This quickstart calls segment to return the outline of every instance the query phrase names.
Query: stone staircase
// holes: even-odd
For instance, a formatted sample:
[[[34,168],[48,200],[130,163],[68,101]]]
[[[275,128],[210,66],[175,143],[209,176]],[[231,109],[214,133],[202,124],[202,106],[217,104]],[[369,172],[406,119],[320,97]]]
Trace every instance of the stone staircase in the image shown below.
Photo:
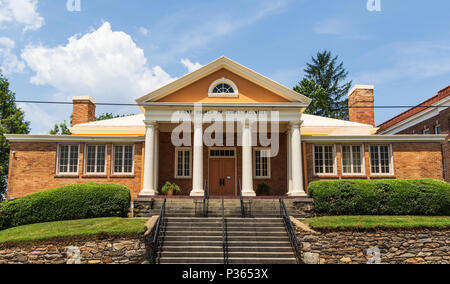
[[[222,218],[208,217],[210,218],[175,217],[179,212],[172,212],[165,220],[163,229],[160,238],[160,245],[158,253],[157,263],[164,264],[224,264],[224,258],[222,228]],[[228,264],[296,264],[296,259],[283,222],[281,218],[250,218],[226,217],[227,231],[228,257]],[[228,214],[235,214],[232,210]],[[266,214],[271,215],[271,210]]]
[[[166,208],[165,213],[167,217],[203,217],[203,199],[167,199]],[[280,218],[280,204],[278,199],[244,199],[246,217],[269,218]],[[151,217],[159,214],[163,199],[158,198],[156,199],[141,199],[135,200],[134,217]],[[290,215],[296,218],[301,218],[310,217],[313,210],[311,199],[283,199],[286,205]],[[241,217],[241,210],[240,199],[225,199],[225,217]],[[208,217],[222,217],[222,199],[210,199],[207,201]]]

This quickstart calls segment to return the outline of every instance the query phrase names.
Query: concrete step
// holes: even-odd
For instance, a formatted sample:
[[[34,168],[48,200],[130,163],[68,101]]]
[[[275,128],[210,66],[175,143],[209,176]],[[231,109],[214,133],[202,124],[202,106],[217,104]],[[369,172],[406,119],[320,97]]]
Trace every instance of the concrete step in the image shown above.
[[[188,236],[181,236],[177,235],[173,236],[163,236],[160,238],[164,241],[183,241],[187,242],[192,241],[222,241],[222,234],[214,236],[194,236],[196,235]],[[289,241],[287,234],[284,236],[229,236],[228,239],[230,241],[239,241],[243,242],[256,241]]]
[[[190,226],[182,227],[170,225],[166,226],[166,232],[174,232],[181,233],[191,231],[222,232],[222,224],[214,226]],[[255,224],[251,226],[246,226],[245,230],[253,232],[286,232],[285,228],[284,226],[258,227],[258,224]],[[234,231],[239,231],[243,228],[239,226],[227,226],[227,231],[233,232]]]
[[[244,243],[241,241],[228,240],[228,245],[230,249],[234,248],[239,249],[243,247],[256,247],[260,248],[267,247],[280,247],[284,248],[286,247],[290,247],[291,245],[288,239],[282,241],[280,240],[270,241],[264,240],[249,240]],[[194,247],[198,246],[213,247],[222,246],[223,242],[221,237],[220,239],[212,240],[204,241],[206,240],[178,240],[174,241],[170,240],[164,240],[162,243],[163,247],[184,246]]]
[[[162,252],[223,252],[223,248],[222,245],[216,246],[201,246],[203,245],[197,246],[174,246],[164,245],[161,249]],[[230,253],[231,252],[277,252],[292,253],[292,248],[289,244],[289,246],[267,247],[258,247],[254,246],[244,247],[228,247]]]
[[[228,255],[229,258],[251,258],[260,259],[265,258],[263,259],[272,258],[293,258],[293,251],[289,252],[229,252]],[[219,258],[223,257],[223,251],[217,252],[173,252],[163,251],[160,255],[161,258]]]
[[[190,257],[183,258],[179,258],[161,257],[158,262],[161,264],[223,264],[225,259],[219,257],[201,258],[188,258]],[[245,258],[233,257],[228,260],[229,264],[296,264],[296,258]]]
[[[276,236],[285,237],[286,235],[286,231],[267,232],[255,231],[248,231],[247,229],[243,229],[243,231],[228,231],[227,234],[228,238],[237,237],[278,237]],[[222,237],[222,231],[216,230],[218,231],[185,231],[181,232],[177,231],[165,231],[165,237],[175,237],[181,235],[185,237],[197,236],[214,237],[212,236]]]

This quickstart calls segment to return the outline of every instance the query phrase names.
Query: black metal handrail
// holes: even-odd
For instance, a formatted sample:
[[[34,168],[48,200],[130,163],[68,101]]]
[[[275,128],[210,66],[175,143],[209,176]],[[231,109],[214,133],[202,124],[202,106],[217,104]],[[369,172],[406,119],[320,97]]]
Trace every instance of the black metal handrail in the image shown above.
[[[241,183],[240,178],[238,181],[239,193],[240,199],[241,213],[241,217],[244,218],[246,217],[245,210],[244,199],[243,199]]]
[[[222,197],[222,232],[223,248],[224,264],[227,265],[228,263],[228,242],[227,231],[227,227],[224,210],[224,200]]]
[[[162,204],[161,207],[160,214],[157,221],[154,234],[153,243],[150,262],[152,264],[156,264],[157,258],[157,253],[159,249],[159,243],[161,235],[161,229],[164,223],[165,217],[165,211],[166,203],[167,199],[164,199]]]
[[[290,242],[295,254],[296,259],[298,264],[302,264],[301,255],[301,251],[300,242],[296,234],[295,229],[289,215],[287,208],[283,199],[280,199],[280,214],[283,219],[285,226],[287,232],[289,237]]]
[[[205,178],[204,189],[203,207],[203,215],[204,217],[208,217],[208,208],[209,204],[208,189],[208,182]]]

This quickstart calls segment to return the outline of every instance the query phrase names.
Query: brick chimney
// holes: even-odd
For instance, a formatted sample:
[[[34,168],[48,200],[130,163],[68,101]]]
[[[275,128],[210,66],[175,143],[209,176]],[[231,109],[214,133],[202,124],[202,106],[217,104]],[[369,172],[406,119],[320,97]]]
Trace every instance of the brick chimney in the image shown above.
[[[356,122],[370,125],[375,126],[374,101],[374,86],[370,85],[356,85],[349,93],[349,121]]]
[[[92,98],[88,96],[82,96],[78,97],[74,97],[72,98],[73,104],[73,109],[72,126],[73,126],[84,123],[95,121],[95,115],[96,103],[93,98]]]

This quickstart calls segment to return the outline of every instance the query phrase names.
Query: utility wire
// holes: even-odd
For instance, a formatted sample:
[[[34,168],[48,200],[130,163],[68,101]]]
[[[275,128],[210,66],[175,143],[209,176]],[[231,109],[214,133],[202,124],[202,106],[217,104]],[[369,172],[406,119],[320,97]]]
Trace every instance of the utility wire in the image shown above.
[[[399,106],[391,105],[392,106],[386,105],[388,106],[348,106],[340,108],[334,109],[332,110],[337,110],[348,109],[352,108],[354,109],[363,108],[363,109],[370,108],[383,109],[406,108],[449,108],[450,106],[432,106],[428,105],[422,106],[415,105],[417,106],[397,105]],[[83,104],[87,103],[81,102],[69,102],[47,101],[40,101],[20,100],[16,100],[16,103],[39,104],[51,104],[66,105]],[[146,103],[141,104],[111,103],[96,103],[96,105],[107,106],[138,106],[136,107],[143,106],[152,106]]]

